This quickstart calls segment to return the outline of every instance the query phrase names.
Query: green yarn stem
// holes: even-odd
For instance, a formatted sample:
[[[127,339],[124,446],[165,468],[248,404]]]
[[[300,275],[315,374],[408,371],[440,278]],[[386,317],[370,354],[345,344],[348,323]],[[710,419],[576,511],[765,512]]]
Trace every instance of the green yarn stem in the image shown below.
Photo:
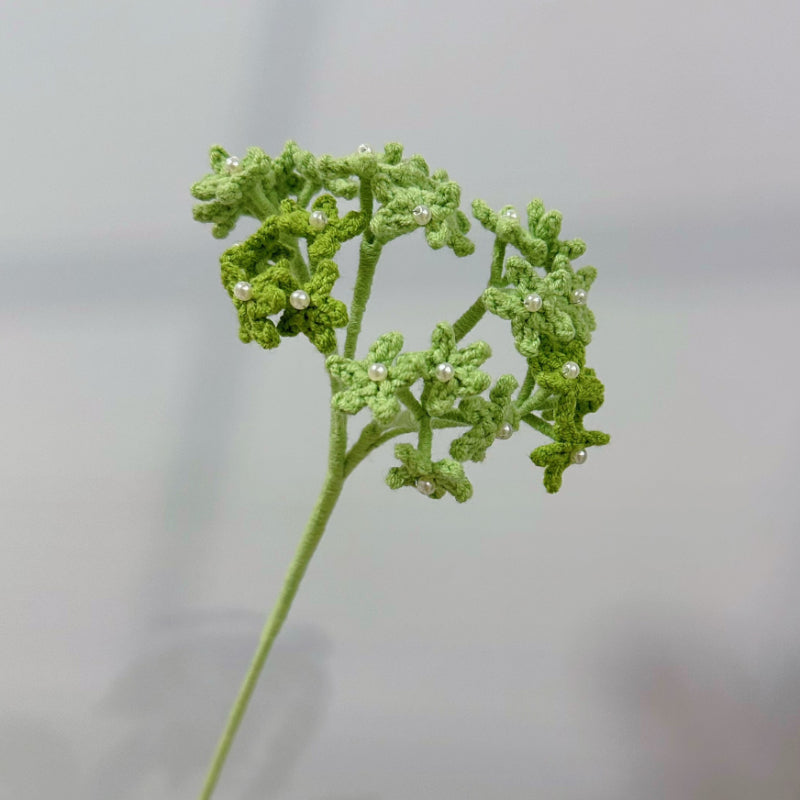
[[[235,737],[274,641],[282,627],[313,555],[322,537],[328,521],[341,493],[345,478],[344,470],[347,434],[345,413],[333,410],[332,413],[327,476],[286,575],[280,594],[264,626],[257,649],[230,714],[214,755],[199,800],[210,800],[218,781]]]
[[[527,401],[530,397],[535,385],[535,374],[530,364],[527,369],[526,376],[518,395],[517,402]],[[532,410],[536,405],[532,405],[526,410]],[[524,416],[527,411],[521,412]]]
[[[418,419],[419,423],[418,449],[420,453],[430,458],[432,450],[432,437],[433,435],[431,423],[431,419],[428,413],[424,412]],[[423,410],[427,407],[427,402],[430,391],[430,384],[426,384],[421,396],[420,403]]]
[[[496,237],[493,249],[493,257],[491,267],[491,273],[489,285],[494,286],[502,287],[503,284],[502,279],[503,268],[507,243]]]
[[[463,337],[473,329],[483,317],[486,312],[486,308],[481,296],[460,316],[453,326],[456,341],[460,341]]]
[[[421,419],[425,414],[424,410],[420,403],[413,394],[408,387],[399,387],[396,393],[397,398],[410,410],[416,419]]]
[[[360,195],[361,212],[367,215],[367,221],[360,247],[358,272],[353,295],[344,349],[344,357],[353,359],[355,355],[358,337],[360,333],[366,305],[369,299],[376,267],[382,247],[374,242],[374,236],[369,226],[369,222],[372,216],[373,198],[372,190],[369,182],[361,180]]]
[[[551,424],[534,414],[530,413],[522,417],[521,420],[540,432],[552,439],[556,439],[554,428]]]

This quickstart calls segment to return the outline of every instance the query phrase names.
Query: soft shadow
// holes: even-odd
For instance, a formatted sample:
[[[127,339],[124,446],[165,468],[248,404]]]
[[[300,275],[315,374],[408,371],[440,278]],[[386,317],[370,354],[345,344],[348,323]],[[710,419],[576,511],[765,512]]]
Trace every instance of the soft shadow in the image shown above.
[[[602,672],[608,697],[615,701],[614,714],[618,716],[630,757],[630,790],[624,795],[633,798],[646,797],[652,800],[752,800],[757,797],[772,800],[796,800],[800,795],[800,660],[796,645],[788,652],[770,652],[756,665],[746,663],[733,646],[713,629],[704,629],[695,621],[661,620],[657,625],[650,619],[647,625],[615,637],[618,647],[606,651]]]
[[[101,712],[124,718],[129,731],[109,747],[96,772],[89,796],[95,800],[143,798],[160,785],[174,797],[192,797],[198,794],[206,768],[254,650],[262,620],[253,614],[225,616],[199,630],[179,630],[174,623],[169,626],[172,641],[135,662],[111,687],[101,704]],[[287,785],[303,753],[323,719],[331,692],[325,659],[328,641],[315,629],[294,629],[285,630],[275,645],[229,758],[222,782],[225,797],[252,800],[276,797]]]

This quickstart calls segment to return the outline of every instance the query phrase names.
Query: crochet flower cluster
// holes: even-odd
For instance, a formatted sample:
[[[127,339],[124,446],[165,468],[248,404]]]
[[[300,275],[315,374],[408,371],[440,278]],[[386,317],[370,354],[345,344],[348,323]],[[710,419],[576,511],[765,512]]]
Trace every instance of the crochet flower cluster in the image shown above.
[[[391,468],[386,482],[393,488],[412,486],[435,500],[449,494],[462,503],[473,491],[462,464],[483,460],[494,443],[516,434],[523,422],[553,440],[531,452],[531,461],[544,468],[544,484],[549,493],[559,490],[564,470],[587,459],[587,448],[608,442],[608,434],[584,428],[583,418],[603,404],[603,385],[586,362],[586,349],[596,322],[587,299],[597,271],[591,266],[574,269],[571,263],[586,251],[580,239],[560,240],[562,216],[535,199],[528,205],[525,225],[511,205],[495,211],[479,200],[472,203],[473,215],[495,238],[490,279],[474,305],[455,323],[436,324],[428,351],[403,352],[404,337],[395,331],[381,335],[360,360],[354,355],[363,307],[358,292],[369,294],[371,275],[382,249],[396,238],[421,228],[430,248],[449,248],[459,257],[473,253],[469,220],[460,208],[460,187],[442,170],[431,171],[420,155],[403,158],[403,147],[392,142],[379,153],[366,146],[342,158],[315,156],[290,141],[276,159],[253,147],[240,160],[220,147],[211,148],[211,172],[191,188],[200,203],[194,210],[195,219],[213,224],[213,236],[226,237],[243,215],[258,219],[259,227],[251,236],[224,251],[220,259],[222,281],[238,314],[240,339],[272,349],[285,338],[303,334],[326,358],[333,385],[332,408],[351,416],[368,407],[373,418],[359,439],[359,457],[397,435],[417,434],[417,445],[399,444],[394,451],[401,465]],[[495,382],[481,368],[492,353],[485,341],[458,344],[487,311],[509,322],[515,346],[525,365],[524,378],[504,375]],[[344,243],[361,236],[359,277],[351,310],[332,294],[340,274],[335,258]],[[431,442],[434,432],[450,428],[465,429],[450,444],[450,458],[432,461]],[[341,213],[338,202],[357,199],[360,208]],[[337,330],[349,328],[344,353],[340,353]]]

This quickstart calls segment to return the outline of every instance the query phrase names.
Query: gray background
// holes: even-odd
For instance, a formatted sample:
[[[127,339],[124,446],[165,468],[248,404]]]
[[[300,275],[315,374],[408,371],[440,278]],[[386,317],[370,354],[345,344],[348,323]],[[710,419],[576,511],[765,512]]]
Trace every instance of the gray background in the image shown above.
[[[191,218],[188,186],[207,170],[206,148],[216,141],[239,153],[252,143],[274,153],[291,137],[312,151],[340,153],[397,139],[461,182],[465,198],[523,207],[534,194],[565,213],[564,234],[584,238],[600,275],[591,297],[600,324],[589,357],[607,386],[607,405],[591,420],[614,440],[567,474],[562,493],[549,497],[527,455],[542,439],[531,431],[493,449],[486,463],[469,468],[477,496],[466,507],[384,487],[390,449],[372,456],[349,483],[270,663],[220,787],[219,798],[288,800],[770,798],[800,797],[800,686],[797,318],[798,74],[797,2],[460,2],[351,3],[177,2],[6,2],[0,16],[2,123],[0,482],[0,799],[125,800],[192,798],[323,475],[327,381],[314,348],[297,339],[270,353],[238,343],[234,314],[218,283],[219,242]],[[384,254],[362,341],[397,326],[420,348],[436,320],[455,318],[485,282],[490,238],[477,228],[478,255],[463,262],[410,236]],[[496,344],[493,375],[519,367],[504,322],[489,319],[476,332]],[[342,254],[341,296],[354,282],[352,248]]]

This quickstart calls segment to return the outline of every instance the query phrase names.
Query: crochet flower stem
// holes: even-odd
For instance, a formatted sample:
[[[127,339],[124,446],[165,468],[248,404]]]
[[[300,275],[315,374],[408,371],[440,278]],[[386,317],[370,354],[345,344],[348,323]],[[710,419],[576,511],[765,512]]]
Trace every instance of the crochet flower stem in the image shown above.
[[[199,800],[209,800],[212,796],[235,736],[242,720],[274,641],[282,627],[313,555],[321,539],[328,521],[341,493],[345,481],[346,419],[344,412],[333,410],[331,414],[331,426],[327,474],[319,495],[287,573],[278,598],[263,628],[257,649],[241,687],[214,755]]]
[[[354,289],[344,349],[344,358],[354,358],[367,302],[370,295],[376,267],[382,248],[380,244],[374,241],[374,236],[369,226],[369,222],[372,216],[373,200],[372,191],[368,181],[362,179],[360,187],[360,200],[361,212],[366,215],[366,225],[359,252],[359,263],[356,281]]]
[[[327,474],[212,759],[200,800],[210,800],[273,644],[286,619],[348,477],[376,448],[406,434],[418,439],[394,444],[397,465],[390,468],[385,481],[391,490],[412,489],[434,502],[449,496],[461,504],[474,494],[463,463],[484,461],[489,448],[518,433],[522,421],[552,440],[531,452],[530,461],[544,469],[544,486],[550,494],[559,491],[566,468],[586,462],[587,449],[608,443],[609,435],[584,428],[583,418],[603,404],[603,386],[585,358],[596,320],[586,298],[597,273],[592,265],[574,270],[570,262],[586,251],[581,239],[559,240],[562,216],[535,199],[528,205],[525,221],[511,205],[496,211],[477,199],[472,214],[495,237],[487,286],[454,324],[439,322],[432,331],[430,348],[417,352],[406,351],[400,331],[383,332],[360,359],[354,358],[382,247],[401,235],[418,236],[435,251],[448,246],[457,257],[470,256],[476,245],[466,236],[471,224],[460,207],[460,188],[441,168],[432,172],[421,155],[404,158],[402,145],[389,142],[381,153],[364,144],[344,158],[317,157],[289,141],[281,154],[273,159],[258,148],[249,148],[241,159],[214,145],[210,153],[212,172],[193,185],[195,220],[211,223],[215,238],[226,238],[241,217],[257,217],[262,226],[244,241],[227,248],[220,258],[221,280],[239,318],[239,338],[270,350],[301,333],[324,356],[332,390]],[[502,375],[495,381],[481,368],[492,352],[485,340],[459,346],[488,312],[510,322],[512,338],[527,370],[521,388],[515,374]],[[332,292],[341,272],[334,258],[342,245],[360,235],[358,267],[350,308]],[[433,435],[441,429],[463,429],[450,444],[450,457],[432,460]],[[372,417],[348,446],[348,417],[367,408]],[[360,209],[340,212],[337,200],[359,200]],[[336,331],[347,327],[342,349]],[[519,253],[506,258],[508,245]]]
[[[482,294],[461,316],[453,325],[456,341],[460,341],[465,336],[478,324],[487,311]],[[496,237],[494,245],[490,277],[488,286],[501,286],[503,266],[507,243]]]

